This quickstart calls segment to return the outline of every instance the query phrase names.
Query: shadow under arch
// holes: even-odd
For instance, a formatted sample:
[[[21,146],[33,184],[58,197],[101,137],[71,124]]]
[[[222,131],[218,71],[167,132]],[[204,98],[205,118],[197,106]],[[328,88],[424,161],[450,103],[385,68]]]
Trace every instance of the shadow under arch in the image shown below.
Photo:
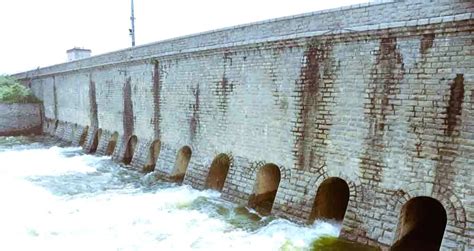
[[[147,161],[143,169],[144,172],[152,172],[155,170],[156,162],[160,153],[161,148],[161,144],[160,140],[154,140],[151,144],[149,148],[149,152]]]
[[[311,213],[309,217],[309,223],[313,223],[317,219],[321,219],[334,220],[339,222],[343,221],[349,201],[350,191],[348,183],[344,180],[340,178],[336,177],[329,177],[322,182],[318,188],[313,205]]]
[[[222,190],[228,173],[231,161],[230,157],[226,154],[222,153],[216,156],[213,160],[210,167],[208,175],[206,179],[205,187],[211,189],[215,190],[220,191]]]
[[[100,129],[96,130],[93,140],[93,141],[90,148],[89,153],[95,153],[97,150],[98,144],[99,146],[99,141],[101,137],[102,133],[102,129],[98,128]]]
[[[79,139],[79,146],[84,147],[87,137],[89,129],[89,126],[85,126],[84,129],[83,129]]]
[[[281,173],[279,168],[276,164],[268,163],[261,167],[258,172],[252,195],[250,197],[248,202],[248,206],[254,209],[260,213],[264,215],[270,215],[277,192],[281,178]]]
[[[404,204],[401,210],[396,240],[390,250],[396,251],[407,250],[423,250],[430,251],[439,250],[442,242],[447,222],[447,214],[445,209],[439,201],[431,197],[423,196],[419,196],[411,199]]]
[[[188,146],[184,146],[178,151],[177,155],[174,168],[171,174],[171,179],[176,182],[182,182],[184,179],[190,159],[192,154],[192,149]]]
[[[134,153],[136,148],[137,142],[138,141],[137,136],[133,135],[128,139],[126,146],[126,148],[123,159],[123,163],[128,165],[129,164],[130,164],[133,158]]]
[[[106,152],[105,150],[105,155],[109,156],[112,155],[116,147],[118,139],[118,132],[115,131],[111,136],[107,145]]]

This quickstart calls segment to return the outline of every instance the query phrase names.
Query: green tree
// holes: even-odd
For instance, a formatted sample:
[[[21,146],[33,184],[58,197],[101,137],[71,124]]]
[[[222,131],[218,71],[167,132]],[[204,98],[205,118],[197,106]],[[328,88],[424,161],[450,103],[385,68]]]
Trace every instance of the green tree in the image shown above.
[[[8,76],[0,76],[0,103],[36,103],[41,101],[35,97],[32,93],[30,89],[20,84],[15,78]]]

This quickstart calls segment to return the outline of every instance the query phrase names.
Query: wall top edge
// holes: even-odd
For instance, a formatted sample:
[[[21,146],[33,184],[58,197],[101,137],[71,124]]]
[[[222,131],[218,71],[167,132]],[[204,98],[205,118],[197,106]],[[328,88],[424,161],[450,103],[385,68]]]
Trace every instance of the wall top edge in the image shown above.
[[[415,26],[448,22],[469,20],[474,18],[474,4],[470,4],[467,8],[462,9],[461,13],[443,16],[437,15],[417,19],[385,20],[383,12],[394,7],[410,10],[416,6],[425,12],[429,13],[421,0],[380,0],[378,1],[365,3],[318,11],[291,16],[272,19],[193,34],[151,43],[102,54],[75,61],[62,63],[15,74],[13,76],[19,79],[25,79],[60,72],[65,72],[83,68],[91,68],[109,63],[131,59],[135,61],[140,58],[145,58],[160,55],[168,55],[217,48],[264,42],[304,37],[311,35],[316,36],[331,33],[359,32],[391,28]],[[324,21],[325,15],[331,15],[335,18],[342,16],[339,20],[347,22],[347,19],[366,18],[366,22],[349,22],[344,26],[339,25],[333,20],[326,24],[326,27],[319,27],[311,24]],[[301,24],[306,24],[305,29],[292,29]],[[282,31],[275,32],[271,30],[282,26]],[[376,14],[374,21],[369,18],[370,14]],[[447,5],[452,11],[456,4]]]

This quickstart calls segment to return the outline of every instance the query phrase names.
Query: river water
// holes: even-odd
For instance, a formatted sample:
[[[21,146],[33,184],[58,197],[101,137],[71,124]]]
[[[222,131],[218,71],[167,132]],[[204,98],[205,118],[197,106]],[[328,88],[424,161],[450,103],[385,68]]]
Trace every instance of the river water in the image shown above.
[[[108,157],[83,154],[80,148],[66,146],[48,137],[0,137],[0,250],[203,250],[310,250],[312,241],[323,235],[338,236],[340,229],[338,225],[318,221],[311,225],[299,225],[284,219],[270,217],[263,217],[248,209],[220,199],[220,193],[208,190],[203,191],[195,190],[189,186],[157,181],[152,174],[145,175],[128,169],[114,162]]]

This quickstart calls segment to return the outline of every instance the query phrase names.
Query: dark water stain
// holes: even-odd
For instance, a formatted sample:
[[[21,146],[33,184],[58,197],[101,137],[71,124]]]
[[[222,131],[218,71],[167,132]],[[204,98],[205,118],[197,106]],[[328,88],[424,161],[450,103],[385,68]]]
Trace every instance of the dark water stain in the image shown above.
[[[447,117],[445,121],[447,125],[447,129],[446,134],[448,136],[452,136],[454,130],[458,123],[457,117],[461,115],[462,109],[462,105],[464,98],[464,78],[463,74],[457,74],[457,75],[453,82],[451,83],[449,104],[446,110],[447,114]]]
[[[416,137],[415,148],[415,155],[411,155],[416,158],[426,158],[425,154],[423,154],[425,146],[425,135],[424,131],[427,125],[427,121],[431,118],[423,110],[419,111],[421,107],[417,104],[413,104],[411,112],[410,110],[409,120],[411,131]],[[421,37],[419,49],[420,55],[419,60],[415,64],[415,69],[423,69],[427,67],[427,55],[433,46],[435,35],[433,34],[425,34]],[[413,101],[424,100],[428,100],[426,85],[423,78],[418,73],[416,76],[417,81],[421,82],[421,93],[416,93]]]
[[[371,79],[367,87],[367,92],[369,96],[369,103],[365,103],[365,119],[369,126],[369,131],[365,139],[363,156],[361,158],[361,171],[364,179],[369,179],[371,183],[373,182],[377,183],[381,181],[382,171],[385,166],[384,160],[380,153],[384,152],[386,145],[384,138],[386,131],[390,130],[390,126],[387,122],[387,116],[395,115],[396,111],[396,106],[389,101],[392,99],[396,99],[396,95],[400,92],[400,83],[404,77],[405,70],[402,56],[397,47],[397,39],[394,37],[386,37],[381,39],[379,49],[376,53],[377,57],[371,73]]]
[[[437,144],[437,156],[435,160],[437,161],[435,173],[435,184],[444,187],[450,187],[456,174],[455,168],[453,165],[458,155],[459,146],[459,142],[456,141],[460,134],[459,129],[459,125],[461,122],[462,108],[462,104],[464,100],[464,78],[463,74],[457,74],[454,80],[451,81],[450,88],[450,96],[446,112],[444,136]]]
[[[192,89],[194,98],[194,103],[190,105],[190,110],[191,108],[192,114],[189,123],[190,133],[191,139],[192,141],[195,137],[199,126],[199,121],[200,101],[200,88],[198,83],[196,87]]]
[[[155,139],[159,139],[161,134],[160,127],[161,111],[160,106],[161,96],[161,89],[162,87],[160,83],[160,62],[157,60],[155,60],[153,70],[152,82],[153,82],[152,90],[153,94],[154,114],[152,122],[153,122],[154,131],[154,135]]]
[[[134,128],[134,118],[133,109],[132,96],[131,81],[131,77],[126,77],[126,79],[123,88],[123,120],[124,138],[128,138],[129,137],[133,134]]]
[[[98,120],[98,107],[96,97],[96,83],[93,81],[92,76],[93,75],[89,75],[89,96],[90,110],[90,114],[89,114],[91,126],[93,128],[98,128],[99,125]]]
[[[423,34],[423,35],[420,42],[420,53],[423,55],[427,53],[429,49],[431,49],[433,45],[433,43],[435,36],[434,34]]]
[[[57,121],[58,117],[58,104],[57,93],[56,84],[56,80],[55,76],[51,77],[53,78],[53,91],[54,107],[54,117]]]
[[[329,123],[323,119],[327,124],[321,125],[318,118],[325,115],[319,114],[319,111],[324,110],[327,104],[321,101],[321,97],[325,95],[327,90],[326,85],[332,85],[334,74],[333,61],[330,57],[332,50],[332,44],[328,42],[321,43],[313,39],[309,45],[307,50],[304,54],[304,61],[297,84],[297,89],[296,94],[300,100],[299,104],[300,108],[298,122],[293,132],[297,135],[296,144],[296,152],[297,164],[301,169],[314,167],[316,161],[323,162],[322,157],[316,160],[316,153],[323,151],[317,147],[325,144],[324,140],[327,138]],[[324,164],[320,163],[316,166],[321,166]],[[316,145],[312,142],[316,141]]]
[[[214,94],[217,96],[218,100],[218,104],[219,110],[220,110],[224,113],[226,113],[228,108],[229,97],[232,93],[234,89],[234,84],[228,80],[227,75],[226,77],[228,67],[232,66],[233,62],[232,60],[231,53],[229,52],[225,52],[223,58],[224,62],[223,66],[224,68],[221,80],[216,83],[215,90]]]

